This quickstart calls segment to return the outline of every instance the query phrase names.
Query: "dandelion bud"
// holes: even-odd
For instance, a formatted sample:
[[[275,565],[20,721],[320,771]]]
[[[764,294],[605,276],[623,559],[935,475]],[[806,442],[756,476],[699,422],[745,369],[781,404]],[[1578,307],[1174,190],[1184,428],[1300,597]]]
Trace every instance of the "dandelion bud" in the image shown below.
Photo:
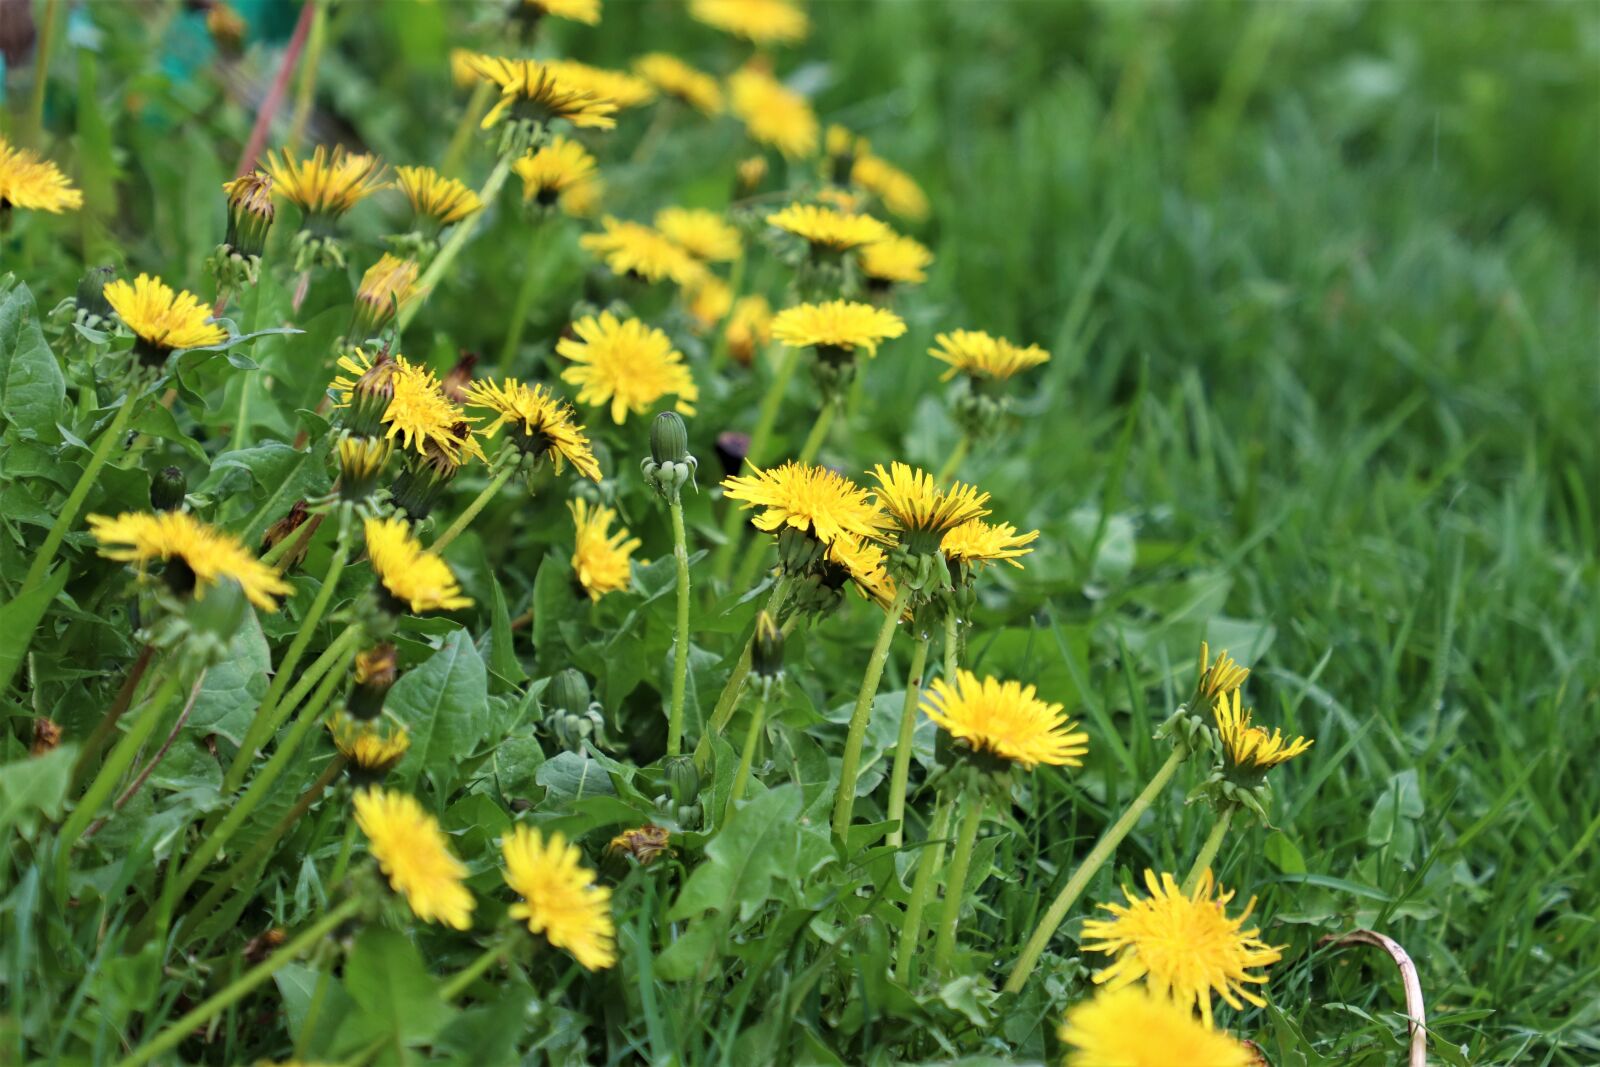
[[[340,472],[339,498],[347,503],[361,505],[368,504],[376,491],[385,466],[393,450],[393,443],[389,438],[345,436],[338,441],[338,456]]]
[[[651,436],[651,456],[643,461],[641,466],[645,479],[667,500],[676,501],[684,483],[693,485],[698,461],[688,450],[687,428],[683,420],[677,413],[669,411],[658,415],[652,425]]]
[[[758,679],[775,680],[783,676],[784,639],[782,633],[769,613],[762,611],[757,617],[756,627],[752,647],[751,669]]]
[[[664,764],[668,786],[673,802],[681,808],[697,804],[701,788],[701,778],[691,755],[680,755],[667,758]]]
[[[582,672],[572,668],[567,668],[558,673],[551,682],[550,690],[552,707],[568,713],[580,713],[588,708],[592,700],[591,690]]]
[[[378,436],[383,433],[382,421],[394,394],[393,379],[399,365],[385,352],[379,352],[368,367],[355,382],[350,391],[349,402],[344,415],[344,427],[352,435],[365,437]]]
[[[353,783],[358,787],[376,784],[402,760],[410,745],[409,733],[402,724],[391,724],[380,719],[360,720],[342,711],[330,718],[328,725],[335,746],[348,762],[349,773]]]
[[[187,493],[187,479],[183,471],[175,466],[167,466],[156,473],[152,480],[150,493],[152,508],[157,511],[171,511],[182,507]]]
[[[386,254],[364,274],[356,295],[352,337],[358,340],[376,336],[396,315],[401,308],[416,299],[421,293],[416,286],[419,270],[414,261]]]
[[[768,174],[768,163],[764,156],[756,155],[738,162],[736,170],[736,182],[739,195],[749,195],[759,188]]]
[[[396,508],[415,523],[426,519],[461,467],[460,459],[434,441],[424,444],[425,455],[421,457],[408,452],[405,465],[394,483],[391,494]],[[465,423],[457,423],[454,428],[457,437],[464,438],[470,429]]]
[[[222,185],[227,195],[228,219],[225,243],[231,253],[247,259],[260,256],[264,251],[267,237],[275,216],[275,208],[272,197],[273,182],[271,176],[259,171],[252,172]]]
[[[388,693],[397,679],[398,670],[395,646],[386,642],[357,653],[354,672],[355,683],[347,703],[350,714],[361,720],[373,720],[381,714]]]
[[[82,276],[77,289],[75,300],[78,321],[86,326],[93,327],[111,317],[113,309],[104,294],[105,286],[115,278],[115,270],[110,264],[88,268]]]
[[[607,746],[603,710],[593,699],[588,682],[580,671],[568,667],[553,678],[549,691],[551,703],[546,713],[544,723],[546,729],[562,747],[570,751],[583,751],[586,742],[591,741],[598,746]]]

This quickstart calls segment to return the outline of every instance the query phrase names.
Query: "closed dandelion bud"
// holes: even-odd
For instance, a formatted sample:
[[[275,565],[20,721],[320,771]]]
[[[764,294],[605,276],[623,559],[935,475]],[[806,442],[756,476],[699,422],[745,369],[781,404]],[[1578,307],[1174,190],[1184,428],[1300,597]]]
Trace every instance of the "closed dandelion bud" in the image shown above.
[[[356,505],[368,504],[377,490],[386,464],[393,450],[393,443],[389,438],[345,436],[338,441],[338,454],[340,473],[339,498],[345,502]]]
[[[354,672],[355,683],[347,703],[350,714],[361,720],[373,720],[381,714],[388,693],[395,683],[398,673],[396,650],[393,644],[383,643],[357,654]]]
[[[780,565],[785,574],[798,575],[808,570],[821,558],[826,546],[808,532],[786,524],[778,530],[777,543]]]
[[[352,332],[352,337],[358,341],[375,336],[394,319],[399,310],[416,299],[421,292],[416,285],[419,269],[414,261],[386,254],[365,272],[356,294]]]
[[[462,465],[456,458],[432,441],[425,445],[426,455],[422,457],[407,452],[406,463],[393,486],[391,495],[397,509],[414,522],[425,521]]]
[[[344,414],[344,426],[352,435],[368,437],[384,435],[383,418],[394,395],[393,379],[399,364],[385,352],[380,352],[356,381],[350,391],[349,402]]]
[[[258,170],[223,184],[228,204],[228,219],[225,242],[230,253],[247,259],[260,257],[264,252],[268,234],[275,218],[275,207],[272,197],[273,179],[268,175]]]
[[[758,614],[752,647],[751,669],[756,678],[770,681],[779,679],[783,676],[784,637],[771,615],[764,611]]]
[[[652,457],[657,464],[684,462],[689,457],[687,429],[683,419],[675,412],[661,412],[653,422],[650,436]]]
[[[107,264],[88,268],[82,276],[77,289],[75,299],[77,321],[83,325],[92,328],[110,319],[113,309],[104,294],[105,286],[115,278],[115,269]]]
[[[182,507],[187,493],[187,479],[183,471],[175,466],[167,466],[156,473],[152,479],[150,495],[153,509],[160,511],[171,511]]]
[[[698,802],[701,786],[701,778],[691,755],[680,755],[667,758],[664,764],[668,788],[673,802],[680,807],[693,806]]]

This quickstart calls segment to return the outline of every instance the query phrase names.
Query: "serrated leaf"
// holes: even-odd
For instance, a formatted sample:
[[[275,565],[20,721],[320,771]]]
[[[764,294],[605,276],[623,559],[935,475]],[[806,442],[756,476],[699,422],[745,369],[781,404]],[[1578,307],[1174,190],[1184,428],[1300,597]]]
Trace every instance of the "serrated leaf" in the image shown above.
[[[349,1021],[373,1042],[380,1037],[408,1047],[430,1041],[450,1020],[455,1012],[440,998],[438,989],[417,949],[402,934],[372,925],[363,931],[352,950],[344,971],[344,985],[359,1012]]]
[[[41,331],[33,297],[26,285],[19,285],[0,300],[0,419],[23,435],[34,437],[53,437],[65,394],[65,378]]]
[[[564,751],[547,760],[539,766],[534,776],[536,782],[547,789],[547,801],[559,806],[565,806],[582,798],[600,795],[615,795],[616,791],[607,770],[597,761],[581,753]]]
[[[706,859],[692,872],[667,916],[673,920],[689,918],[711,911],[747,918],[764,902],[775,897],[774,884],[797,884],[831,859],[832,850],[821,830],[801,824],[802,794],[791,782],[764,793],[741,805],[705,849]]]
[[[185,730],[197,738],[216,733],[239,746],[269,683],[270,651],[256,614],[251,611],[230,642],[227,655],[208,669]]]
[[[471,753],[487,734],[489,722],[487,699],[487,673],[481,657],[465,630],[459,629],[447,636],[439,649],[420,666],[403,674],[391,691],[385,707],[410,729],[412,744],[396,775],[406,784],[413,783],[423,771],[442,772],[450,770],[454,761]]]

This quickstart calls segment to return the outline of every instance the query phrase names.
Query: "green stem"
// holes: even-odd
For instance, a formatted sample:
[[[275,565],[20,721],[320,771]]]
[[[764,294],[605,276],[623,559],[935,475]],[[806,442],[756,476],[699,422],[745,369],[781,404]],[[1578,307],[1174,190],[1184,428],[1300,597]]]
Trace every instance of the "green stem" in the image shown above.
[[[276,567],[284,557],[301,550],[315,534],[320,524],[321,514],[308,518],[287,535],[270,547],[261,557],[261,563],[271,567]]]
[[[326,43],[328,15],[326,0],[307,0],[316,5],[296,91],[296,97],[287,138],[285,144],[291,150],[297,150],[303,138],[312,107],[320,59]]]
[[[287,944],[273,952],[271,956],[236,979],[225,988],[196,1007],[121,1062],[118,1067],[139,1067],[156,1059],[176,1047],[202,1025],[234,1004],[271,978],[282,967],[298,958],[358,911],[361,905],[361,900],[353,898],[345,901]]]
[[[965,900],[965,888],[975,843],[985,807],[985,797],[980,793],[976,799],[971,799],[957,839],[945,888],[946,894],[936,937],[933,963],[936,972],[943,973],[947,968],[954,950],[960,913]]]
[[[743,797],[751,771],[755,752],[758,747],[761,733],[764,727],[768,701],[767,692],[763,689],[757,701],[746,733],[736,774],[731,787],[724,817],[724,824],[732,817],[736,803]]]
[[[1208,835],[1190,870],[1182,882],[1181,891],[1186,896],[1192,895],[1204,871],[1210,868],[1229,829],[1234,810],[1232,804],[1224,806]]]
[[[29,105],[29,124],[27,135],[35,145],[42,145],[44,124],[43,116],[49,71],[54,50],[53,45],[59,21],[60,0],[46,0],[35,58],[34,80]]]
[[[397,332],[403,332],[437,286],[475,230],[480,219],[489,212],[512,167],[513,159],[509,153],[500,157],[478,194],[484,206],[483,210],[455,224],[450,237],[416,283],[420,296],[401,308],[397,317]]]
[[[930,636],[923,635],[918,638],[907,678],[900,726],[891,774],[888,819],[899,824],[888,833],[887,844],[893,847],[901,846],[904,839],[904,818],[909,772],[918,707],[918,699],[929,651]]]
[[[910,981],[911,965],[920,941],[922,920],[936,874],[943,860],[952,806],[947,802],[940,802],[920,856],[898,943],[895,977],[903,985]]]
[[[116,725],[131,704],[155,654],[154,646],[145,644],[119,689],[112,702],[85,742],[75,763],[69,789],[74,791],[88,772],[98,754],[114,733]]]
[[[679,755],[682,746],[683,716],[687,674],[689,645],[690,581],[686,536],[681,499],[675,492],[669,502],[673,534],[677,582],[676,636],[668,730],[667,756]]]
[[[956,613],[952,610],[947,612],[945,617],[943,677],[947,684],[955,685],[959,664],[960,645],[959,622]]]
[[[493,478],[446,530],[430,545],[430,550],[436,554],[440,552],[465,530],[472,521],[516,473],[518,466],[514,463],[508,463]]]
[[[1021,991],[1048,943],[1072,906],[1096,874],[1166,786],[1187,756],[1186,749],[1177,747],[1144,789],[1100,839],[1074,872],[1034,930],[1008,977],[1004,990],[1013,994]]]
[[[506,956],[512,947],[512,941],[508,936],[487,948],[465,968],[453,976],[440,987],[439,996],[445,1001],[451,1001],[464,992],[472,983],[492,966]]]
[[[862,748],[873,702],[892,640],[911,591],[903,582],[893,602],[887,609],[865,671],[850,721],[832,819],[833,833],[841,840],[846,840],[852,816]]]
[[[495,93],[495,86],[487,80],[481,80],[474,88],[473,93],[452,136],[439,168],[439,173],[449,176],[455,174],[468,147]]]
[[[523,265],[521,283],[518,289],[498,365],[499,375],[506,376],[511,374],[527,320],[539,290],[539,282],[543,280],[543,272],[535,270],[534,253],[537,249],[541,228],[536,224],[529,242],[529,249]]]
[[[782,352],[774,377],[762,399],[756,427],[752,434],[746,455],[747,463],[758,467],[766,458],[766,453],[783,398],[799,364],[801,349],[787,348]],[[734,501],[725,501],[728,509],[724,517],[722,529],[723,541],[713,562],[713,576],[719,582],[725,582],[729,576],[740,541],[743,524],[743,512]]]
[[[358,826],[354,818],[347,816],[347,826],[333,870],[327,884],[336,887],[341,883],[348,869],[358,830]]]
[[[292,706],[280,710],[279,702],[311,640],[315,637],[317,626],[335,595],[340,577],[348,561],[351,545],[351,511],[341,507],[339,531],[330,562],[320,588],[304,618],[299,620],[295,635],[283,659],[277,666],[270,686],[245,733],[239,750],[223,782],[223,795],[231,794],[241,784],[258,749],[268,741]]]
[[[802,464],[811,464],[816,457],[826,437],[839,406],[837,402],[825,400],[798,454],[797,461]]]
[[[942,485],[946,483],[956,474],[970,447],[970,437],[967,433],[963,432],[938,473],[935,480]]]
[[[715,706],[706,733],[701,739],[696,749],[697,765],[709,756],[709,738],[722,732],[731,718],[751,666],[754,636],[752,631],[733,667]],[[791,589],[790,579],[784,575],[775,585],[764,609],[770,616],[777,617]],[[786,636],[793,628],[794,622],[792,618],[781,628]]]

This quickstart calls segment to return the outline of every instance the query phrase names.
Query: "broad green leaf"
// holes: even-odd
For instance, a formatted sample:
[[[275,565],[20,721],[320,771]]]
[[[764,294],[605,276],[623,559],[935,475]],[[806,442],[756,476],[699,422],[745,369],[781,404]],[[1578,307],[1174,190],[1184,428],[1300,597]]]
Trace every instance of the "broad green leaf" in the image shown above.
[[[71,567],[59,563],[55,570],[44,578],[41,584],[17,597],[0,607],[0,695],[4,694],[28,650],[34,633],[50,604],[63,587],[71,571]]]
[[[428,1042],[449,1022],[455,1012],[443,1000],[418,950],[403,934],[371,925],[358,938],[344,970],[344,986],[359,1010],[346,1025],[359,1029],[370,1041],[381,1037],[405,1047]]]
[[[19,285],[0,300],[0,420],[23,436],[54,439],[65,393],[65,380],[59,365],[43,336],[32,294],[25,285]]]
[[[498,579],[491,578],[491,622],[489,668],[494,675],[513,686],[521,685],[529,677],[516,656],[511,620],[502,585]]]
[[[8,840],[11,829],[14,825],[25,838],[31,837],[40,817],[51,819],[59,817],[63,810],[72,767],[77,753],[77,745],[65,744],[37,757],[28,757],[0,766],[0,840]]]
[[[270,652],[256,613],[250,612],[230,642],[227,655],[208,669],[185,729],[193,736],[220,735],[238,747],[269,684]]]
[[[741,806],[704,850],[706,858],[691,874],[667,916],[672,920],[690,918],[712,910],[746,919],[762,904],[775,896],[774,882],[783,885],[797,884],[832,859],[833,851],[822,829],[800,823],[802,797],[799,788],[790,783],[760,794]]]
[[[597,761],[581,753],[563,751],[541,764],[535,773],[535,781],[547,789],[547,801],[558,806],[564,806],[585,797],[616,795],[609,772]]]
[[[403,674],[391,691],[386,707],[411,731],[411,748],[396,774],[406,784],[413,783],[423,771],[441,773],[450,769],[454,761],[470,754],[488,733],[487,673],[481,657],[465,630],[458,629],[447,636],[439,649],[420,666]]]
[[[254,506],[247,519],[233,527],[234,534],[247,544],[254,544],[269,525],[284,514],[296,500],[321,494],[327,490],[329,483],[325,460],[328,444],[325,440],[306,450],[299,450],[277,440],[254,447],[221,453],[212,463],[211,474],[199,489],[220,496],[245,497],[244,485],[252,486]]]

